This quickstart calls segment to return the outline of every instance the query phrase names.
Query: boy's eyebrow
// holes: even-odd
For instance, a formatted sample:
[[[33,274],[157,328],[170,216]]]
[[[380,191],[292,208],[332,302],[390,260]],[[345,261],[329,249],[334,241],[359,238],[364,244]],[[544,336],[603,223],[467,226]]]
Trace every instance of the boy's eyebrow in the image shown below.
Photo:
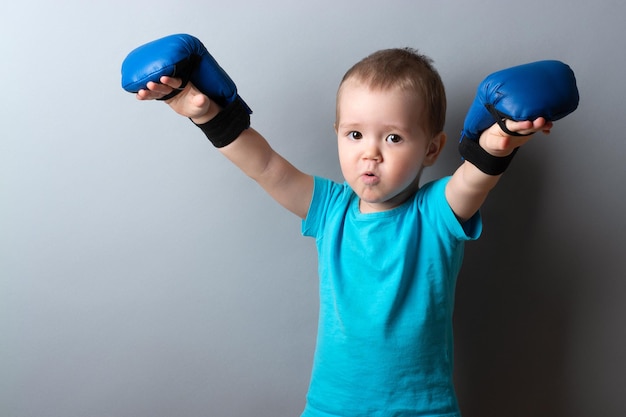
[[[383,125],[383,126],[386,130],[391,131],[408,132],[409,130],[408,126],[404,126],[404,127],[397,125],[391,124],[387,124],[389,125]]]
[[[338,128],[350,128],[359,127],[363,125],[359,123],[345,123],[339,122],[337,125]]]
[[[390,132],[396,131],[397,132],[408,132],[411,130],[407,127],[402,127],[398,125],[392,124],[385,124],[380,127],[385,131]],[[338,129],[350,129],[359,130],[356,128],[362,128],[364,124],[358,122],[344,123],[340,122],[336,125]]]

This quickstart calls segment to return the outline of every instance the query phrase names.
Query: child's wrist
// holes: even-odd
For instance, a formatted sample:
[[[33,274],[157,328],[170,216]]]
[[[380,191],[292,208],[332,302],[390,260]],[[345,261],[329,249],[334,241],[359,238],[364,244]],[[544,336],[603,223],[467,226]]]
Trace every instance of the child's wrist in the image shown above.
[[[218,106],[210,106],[208,112],[203,117],[191,119],[202,131],[215,147],[220,148],[229,144],[239,137],[240,134],[250,126],[250,115],[247,107],[243,101],[237,96],[235,100],[219,111]]]
[[[462,157],[467,161],[471,163],[484,173],[488,175],[495,176],[500,175],[505,172],[516,153],[519,148],[515,148],[510,150],[500,151],[492,151],[490,152],[482,147],[480,141],[475,141],[462,136],[459,146],[459,151]]]
[[[196,117],[191,117],[190,119],[193,123],[197,125],[201,125],[206,123],[213,119],[221,110],[217,104],[213,103],[212,102],[206,113],[200,116]]]
[[[486,137],[486,135],[481,135],[478,141],[479,146],[487,153],[492,156],[496,158],[505,158],[509,156],[514,152],[516,148],[512,147],[505,147],[493,148],[489,146],[489,141]]]

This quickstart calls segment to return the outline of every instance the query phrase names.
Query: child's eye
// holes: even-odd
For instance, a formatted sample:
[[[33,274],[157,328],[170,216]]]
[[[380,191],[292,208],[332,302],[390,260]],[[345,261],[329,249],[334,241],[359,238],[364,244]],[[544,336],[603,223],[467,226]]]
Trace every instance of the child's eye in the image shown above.
[[[387,136],[386,141],[392,143],[398,143],[402,141],[402,137],[396,134],[391,134]]]
[[[361,137],[363,137],[361,133],[357,131],[352,131],[348,133],[348,136],[352,139],[358,140],[363,138]]]

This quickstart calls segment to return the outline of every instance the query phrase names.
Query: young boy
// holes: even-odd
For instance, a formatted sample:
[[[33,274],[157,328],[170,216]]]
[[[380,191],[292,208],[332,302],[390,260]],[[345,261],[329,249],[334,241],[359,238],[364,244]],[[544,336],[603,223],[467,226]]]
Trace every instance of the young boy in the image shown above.
[[[345,184],[340,184],[301,172],[275,152],[261,135],[252,128],[245,129],[232,143],[218,149],[286,208],[302,219],[302,234],[316,238],[319,259],[320,309],[318,336],[311,381],[303,416],[459,416],[459,411],[453,385],[453,345],[452,322],[455,282],[462,262],[464,242],[479,237],[482,225],[478,209],[501,176],[485,174],[468,161],[463,162],[453,175],[419,187],[422,169],[435,163],[446,141],[443,131],[446,107],[444,86],[430,59],[410,49],[391,49],[377,52],[359,62],[346,73],[337,92],[336,127],[339,157]],[[181,93],[165,101],[178,113],[200,125],[213,119],[222,109],[189,83]],[[529,136],[509,136],[495,124],[481,134],[479,144],[491,155],[504,157],[529,140]],[[162,77],[159,83],[149,83],[148,88],[137,93],[139,100],[163,98],[181,85],[179,78]],[[548,134],[553,124],[540,117],[535,121],[505,122],[509,131],[527,134],[543,131]]]

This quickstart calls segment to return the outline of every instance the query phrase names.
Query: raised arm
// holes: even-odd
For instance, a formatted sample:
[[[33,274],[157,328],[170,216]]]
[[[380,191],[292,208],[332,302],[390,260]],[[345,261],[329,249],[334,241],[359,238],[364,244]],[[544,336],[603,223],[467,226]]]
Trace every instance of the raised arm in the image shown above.
[[[250,109],[238,94],[235,84],[196,37],[185,34],[177,34],[155,40],[131,51],[122,64],[122,86],[127,91],[136,93],[139,100],[164,100],[174,111],[192,120],[205,134],[212,144],[245,173],[253,179],[283,206],[302,218],[306,217],[313,192],[313,177],[300,171],[274,151],[265,139],[255,130],[250,127]]]
[[[313,191],[313,177],[300,171],[275,151],[261,134],[251,127],[242,131],[238,137],[227,145],[217,149],[246,174],[254,180],[272,197],[281,205],[301,218],[306,218]],[[218,105],[203,94],[193,84],[189,83],[173,97],[164,101],[177,113],[189,118],[196,124],[201,126],[214,119],[222,110]],[[141,100],[159,99],[178,89],[181,84],[180,79],[165,76],[160,78],[160,83],[149,82],[146,89],[139,90],[136,97]]]
[[[485,78],[478,87],[476,96],[466,116],[459,148],[461,154],[465,161],[452,177],[446,188],[446,196],[449,204],[459,219],[463,222],[473,216],[483,203],[489,192],[498,182],[502,173],[506,170],[518,147],[526,143],[531,135],[539,131],[549,133],[553,122],[560,119],[574,111],[578,107],[579,97],[574,72],[565,64],[559,61],[539,61],[498,71]]]
[[[300,171],[271,148],[268,142],[253,128],[249,128],[230,144],[220,149],[221,152],[247,175],[253,179],[272,197],[281,205],[303,219],[306,217],[313,193],[313,177]]]
[[[493,175],[487,174],[472,163],[466,160],[455,172],[446,187],[446,196],[448,203],[460,221],[465,221],[472,217],[480,208],[490,192],[496,185],[503,174]],[[491,155],[498,158],[505,158],[509,156],[519,147],[528,141],[533,133],[541,131],[548,135],[552,126],[552,122],[547,122],[543,117],[533,121],[515,122],[507,121],[507,128],[513,132],[517,132],[527,136],[512,136],[504,132],[499,125],[495,124],[481,134],[479,142],[481,148]]]

